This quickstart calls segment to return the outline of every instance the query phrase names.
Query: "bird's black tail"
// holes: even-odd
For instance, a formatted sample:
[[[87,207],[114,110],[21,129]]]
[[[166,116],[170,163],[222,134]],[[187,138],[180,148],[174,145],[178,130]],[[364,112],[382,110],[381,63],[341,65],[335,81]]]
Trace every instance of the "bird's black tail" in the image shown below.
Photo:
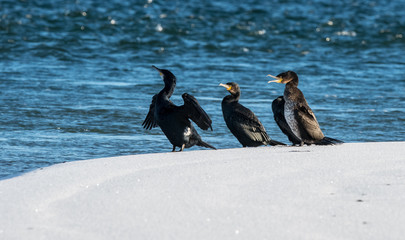
[[[285,144],[274,140],[270,140],[269,139],[268,144],[272,146],[281,145],[287,145]]]
[[[323,139],[316,143],[314,144],[319,145],[333,145],[345,143],[343,141],[328,137],[324,137]]]
[[[210,148],[216,150],[216,148],[209,144],[201,140],[195,145],[197,145],[203,147]]]

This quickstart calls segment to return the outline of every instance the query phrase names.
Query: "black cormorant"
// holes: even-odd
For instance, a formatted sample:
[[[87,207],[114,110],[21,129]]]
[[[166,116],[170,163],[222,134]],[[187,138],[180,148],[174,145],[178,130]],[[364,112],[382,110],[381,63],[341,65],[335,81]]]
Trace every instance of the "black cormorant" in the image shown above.
[[[325,137],[320,128],[316,118],[313,112],[309,106],[302,92],[298,88],[298,77],[296,73],[292,71],[288,71],[275,76],[267,75],[276,79],[268,82],[273,82],[286,84],[284,92],[284,96],[281,96],[274,100],[272,104],[272,108],[275,120],[283,133],[287,135],[290,141],[295,145],[311,144],[326,145],[342,143],[342,141],[327,137]]]
[[[262,145],[285,145],[285,144],[272,140],[271,140],[262,124],[253,112],[249,109],[245,107],[238,102],[241,94],[240,88],[238,84],[234,82],[230,82],[222,85],[222,83],[219,85],[225,87],[227,91],[229,91],[230,95],[224,97],[222,102],[222,106],[223,116],[227,126],[230,130],[232,134],[236,137],[243,147],[256,147]]]
[[[147,116],[142,124],[144,128],[149,129],[159,126],[173,146],[172,150],[174,153],[176,147],[180,147],[180,151],[195,145],[214,149],[216,148],[203,141],[192,124],[189,119],[195,122],[201,129],[206,130],[209,128],[212,130],[212,122],[208,115],[201,107],[196,99],[192,95],[185,93],[182,96],[185,105],[179,106],[175,106],[170,99],[174,91],[176,84],[176,78],[170,71],[151,66],[158,71],[164,82],[165,86],[159,93],[154,95]]]

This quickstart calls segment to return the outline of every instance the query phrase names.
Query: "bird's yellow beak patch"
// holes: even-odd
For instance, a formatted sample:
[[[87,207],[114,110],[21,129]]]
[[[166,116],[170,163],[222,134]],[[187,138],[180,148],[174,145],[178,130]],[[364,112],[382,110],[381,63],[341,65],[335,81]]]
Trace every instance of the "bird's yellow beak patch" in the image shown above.
[[[225,84],[220,83],[219,86],[225,87],[227,91],[231,90],[232,88],[232,86]]]
[[[271,77],[277,80],[273,80],[267,82],[269,83],[273,82],[280,83],[284,80],[280,77],[277,77],[270,74],[268,74],[267,77]]]

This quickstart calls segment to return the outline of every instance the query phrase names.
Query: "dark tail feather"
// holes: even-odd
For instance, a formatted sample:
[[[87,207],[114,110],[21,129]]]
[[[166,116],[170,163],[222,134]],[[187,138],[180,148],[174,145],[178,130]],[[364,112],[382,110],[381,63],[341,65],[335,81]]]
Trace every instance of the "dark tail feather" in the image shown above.
[[[209,144],[201,140],[202,141],[199,141],[196,145],[203,147],[210,148],[216,150],[216,148]]]
[[[285,144],[274,140],[270,140],[269,139],[268,144],[272,146],[281,145],[287,145]]]
[[[319,145],[333,145],[345,143],[343,141],[328,137],[324,137],[323,139],[316,143],[314,144]]]

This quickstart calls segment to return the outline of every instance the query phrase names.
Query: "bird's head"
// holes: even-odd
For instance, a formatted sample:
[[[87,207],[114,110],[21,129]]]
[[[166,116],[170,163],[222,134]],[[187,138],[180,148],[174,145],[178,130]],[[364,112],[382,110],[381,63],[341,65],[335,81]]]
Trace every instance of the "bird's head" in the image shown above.
[[[297,81],[298,83],[298,77],[296,73],[292,71],[289,71],[278,74],[277,76],[274,76],[270,74],[266,75],[275,79],[277,80],[273,80],[267,82],[269,83],[274,82],[279,83],[286,84],[292,81]]]
[[[240,88],[238,84],[234,82],[229,82],[225,84],[219,84],[219,86],[225,87],[228,92],[232,94],[230,95],[240,95]]]
[[[164,82],[166,83],[170,83],[172,82],[176,83],[176,79],[175,75],[168,70],[164,69],[160,69],[153,65],[152,68],[153,68],[159,72],[159,74]]]

